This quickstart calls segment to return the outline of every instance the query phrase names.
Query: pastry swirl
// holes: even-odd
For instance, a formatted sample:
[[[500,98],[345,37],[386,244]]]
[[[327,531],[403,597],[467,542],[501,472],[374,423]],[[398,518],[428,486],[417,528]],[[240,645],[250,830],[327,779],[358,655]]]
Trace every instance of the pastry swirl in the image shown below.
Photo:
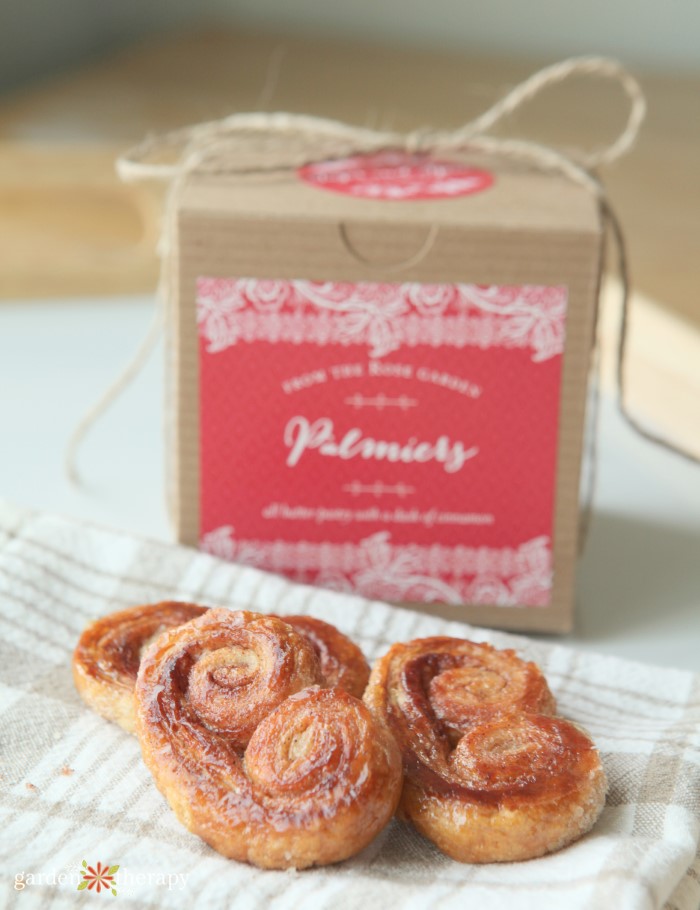
[[[391,818],[399,800],[402,778],[400,753],[388,729],[360,701],[339,687],[321,688],[316,684],[322,679],[320,661],[311,643],[281,619],[240,611],[212,609],[199,618],[159,636],[144,654],[135,687],[136,727],[145,762],[180,821],[225,856],[267,868],[301,868],[341,861],[366,846]]]
[[[143,651],[162,632],[179,626],[205,613],[209,608],[186,602],[166,601],[160,603],[136,606],[110,614],[94,622],[83,631],[73,655],[73,677],[77,690],[89,706],[106,718],[117,723],[129,732],[134,732],[133,692]],[[326,686],[339,686],[361,699],[369,677],[369,666],[360,649],[330,623],[308,616],[279,617],[292,626],[311,644],[320,665],[320,676],[313,681]]]
[[[498,651],[490,646],[451,638],[435,637],[394,645],[374,667],[364,699],[373,712],[385,718],[401,748],[405,773],[401,811],[416,827],[454,860],[473,863],[524,860],[561,848],[589,830],[604,805],[606,782],[598,752],[585,731],[555,714],[555,701],[540,670],[533,664],[520,660],[513,651]]]
[[[82,633],[73,655],[72,666],[74,683],[83,700],[94,710],[107,719],[117,723],[129,732],[134,732],[133,691],[142,654],[147,645],[163,631],[183,624],[205,612],[207,608],[191,603],[172,601],[133,607],[110,614],[91,623]]]
[[[360,648],[349,638],[343,634],[333,625],[315,617],[300,615],[278,617],[290,625],[311,643],[319,659],[325,686],[339,686],[357,698],[361,699],[369,679],[370,668]]]

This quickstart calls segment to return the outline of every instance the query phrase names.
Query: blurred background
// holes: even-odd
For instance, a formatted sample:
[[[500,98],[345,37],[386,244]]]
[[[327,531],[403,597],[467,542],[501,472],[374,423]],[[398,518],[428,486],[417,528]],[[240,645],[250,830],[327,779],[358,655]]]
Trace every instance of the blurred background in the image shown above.
[[[156,359],[89,439],[83,455],[93,487],[70,492],[62,472],[61,452],[76,420],[124,362],[144,331],[153,306],[162,191],[119,184],[114,171],[115,156],[146,134],[246,110],[284,110],[317,114],[380,129],[453,128],[476,116],[537,68],[573,54],[605,54],[619,59],[640,79],[650,104],[647,120],[634,151],[602,174],[626,233],[635,292],[627,372],[631,405],[645,422],[700,455],[700,4],[695,0],[593,0],[577,4],[553,0],[466,2],[462,0],[324,0],[119,0],[4,0],[0,14],[0,413],[2,494],[34,507],[58,509],[162,536],[165,530],[159,413],[160,367]],[[623,651],[635,636],[628,619],[633,608],[651,650],[654,630],[674,614],[679,629],[696,612],[700,576],[700,469],[639,441],[613,414],[619,290],[613,279],[607,284],[600,325],[604,396],[598,501],[580,587],[591,637],[615,640]],[[607,144],[623,129],[627,109],[621,91],[605,81],[578,80],[551,90],[498,127],[499,134],[588,149]],[[680,642],[669,637],[664,662],[673,663]]]
[[[287,110],[323,115],[378,128],[455,127],[478,114],[534,69],[569,55],[594,53],[616,56],[641,79],[649,101],[649,116],[634,152],[603,175],[627,233],[635,288],[670,314],[661,327],[645,301],[635,321],[630,386],[636,405],[698,452],[700,441],[688,427],[700,380],[690,377],[677,384],[678,356],[665,357],[666,332],[682,336],[683,362],[698,353],[685,331],[700,329],[700,7],[695,0],[594,0],[585,4],[530,0],[525,11],[516,0],[471,4],[458,0],[435,0],[408,5],[400,0],[326,0],[160,0],[99,3],[88,0],[4,0],[0,42],[0,299],[147,292],[154,287],[157,270],[155,244],[161,200],[153,191],[120,186],[113,171],[116,154],[145,134],[248,109]],[[621,93],[606,83],[584,80],[553,90],[514,115],[499,132],[589,149],[610,141],[622,127],[626,111]],[[668,413],[669,399],[677,403],[678,419]],[[41,268],[37,268],[37,245],[41,245]]]

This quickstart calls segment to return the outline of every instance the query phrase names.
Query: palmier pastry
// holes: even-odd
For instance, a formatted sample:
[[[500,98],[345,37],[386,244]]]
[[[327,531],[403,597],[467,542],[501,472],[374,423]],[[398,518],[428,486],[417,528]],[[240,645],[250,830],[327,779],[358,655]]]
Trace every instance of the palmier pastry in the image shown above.
[[[577,726],[552,714],[556,704],[537,666],[520,660],[513,651],[498,651],[490,646],[451,638],[435,637],[394,645],[373,669],[364,699],[373,712],[386,719],[402,750],[405,778],[400,810],[426,836],[454,860],[473,863],[522,860],[536,857],[569,844],[591,828],[604,805],[606,782],[598,752],[588,736]]]
[[[204,613],[208,608],[190,603],[168,601],[155,604],[137,606],[113,613],[94,622],[82,633],[73,656],[73,675],[76,687],[87,704],[104,717],[117,723],[130,733],[134,731],[133,691],[143,650],[163,631],[177,627]],[[325,686],[339,686],[360,699],[369,678],[369,667],[360,649],[346,636],[329,623],[308,616],[292,616],[283,618],[311,643],[320,661],[321,676],[315,681]]]
[[[399,801],[402,779],[400,751],[385,725],[359,700],[338,687],[319,688],[320,661],[310,642],[281,619],[240,611],[212,609],[199,618],[159,636],[143,655],[135,691],[137,732],[145,762],[181,822],[223,855],[267,868],[301,868],[341,861],[365,847],[390,819]]]
[[[333,625],[314,617],[299,615],[279,617],[307,639],[312,645],[319,659],[325,686],[339,686],[358,698],[362,697],[369,678],[370,668],[360,648]]]
[[[74,683],[79,693],[88,705],[104,717],[117,723],[129,732],[134,732],[133,692],[142,653],[149,643],[163,631],[183,624],[205,612],[207,608],[190,603],[168,601],[159,603],[133,607],[110,614],[90,624],[81,635],[74,653],[72,663]]]

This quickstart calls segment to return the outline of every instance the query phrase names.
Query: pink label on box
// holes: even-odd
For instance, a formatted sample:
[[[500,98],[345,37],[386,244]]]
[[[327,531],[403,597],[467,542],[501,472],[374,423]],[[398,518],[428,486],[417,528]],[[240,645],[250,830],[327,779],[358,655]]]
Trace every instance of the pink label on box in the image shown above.
[[[538,606],[550,603],[552,580],[551,546],[561,370],[567,300],[566,287],[351,283],[200,278],[197,283],[200,371],[201,546],[212,553],[309,582],[390,600]]]
[[[302,181],[316,187],[354,197],[395,201],[419,199],[443,199],[470,195],[486,189],[493,184],[493,176],[490,172],[454,162],[433,159],[425,154],[411,154],[397,150],[386,150],[375,153],[307,164],[297,170]]]

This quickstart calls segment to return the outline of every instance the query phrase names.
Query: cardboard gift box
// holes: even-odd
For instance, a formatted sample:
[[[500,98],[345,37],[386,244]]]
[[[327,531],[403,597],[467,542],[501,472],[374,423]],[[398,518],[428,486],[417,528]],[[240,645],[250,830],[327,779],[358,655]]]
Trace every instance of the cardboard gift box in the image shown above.
[[[565,632],[572,624],[585,406],[601,264],[602,230],[598,201],[588,190],[567,178],[509,163],[382,151],[260,173],[193,173],[180,183],[172,206],[169,327],[174,421],[172,484],[175,523],[180,541],[305,582],[339,588],[487,625]]]

